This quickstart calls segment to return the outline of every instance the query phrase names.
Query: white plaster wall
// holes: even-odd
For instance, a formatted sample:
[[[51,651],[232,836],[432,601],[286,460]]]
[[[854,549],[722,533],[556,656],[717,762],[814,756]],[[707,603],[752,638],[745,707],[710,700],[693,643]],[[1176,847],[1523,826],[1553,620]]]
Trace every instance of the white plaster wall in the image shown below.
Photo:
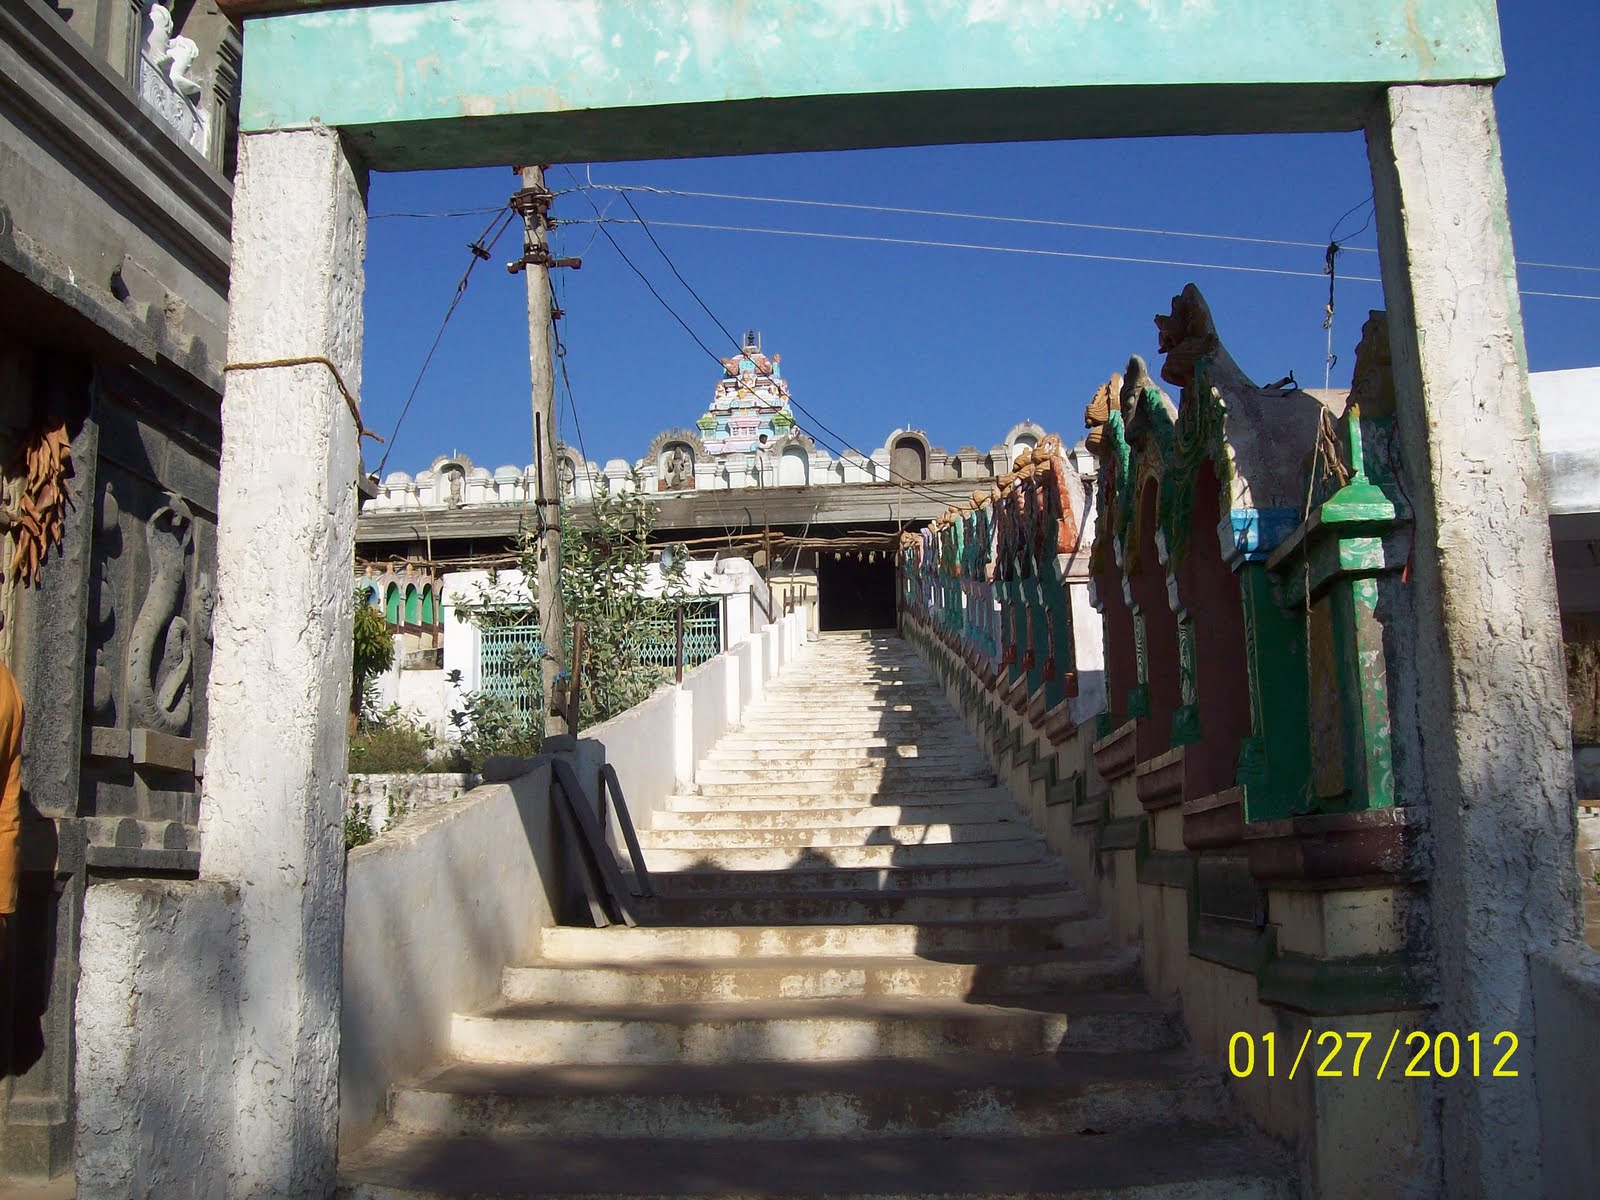
[[[1106,708],[1107,700],[1104,664],[1104,643],[1102,618],[1091,602],[1089,585],[1070,585],[1068,591],[1074,635],[1074,650],[1078,679],[1078,695],[1072,699],[1069,707],[1074,723],[1078,725],[1088,724]]]
[[[447,673],[444,669],[431,668],[398,671],[395,701],[408,716],[431,729],[437,736],[446,737],[451,730],[449,715],[451,700],[446,679]]]
[[[132,879],[104,881],[88,887],[82,916],[74,1088],[77,1098],[77,1195],[84,1200],[125,1200],[129,1197],[161,1197],[165,1200],[207,1200],[239,1194],[231,1187],[235,1064],[240,1046],[239,891],[228,883]]]
[[[1549,508],[1552,514],[1600,513],[1600,367],[1529,374],[1529,382],[1538,418],[1541,455]]]
[[[394,705],[410,719],[429,728],[442,739],[451,733],[449,714],[452,707],[459,707],[446,681],[448,668],[403,669],[400,665],[402,652],[400,645],[401,638],[397,636],[395,661],[388,671],[376,677],[376,703],[379,710]],[[473,646],[473,663],[476,670],[476,645]]]
[[[677,789],[692,782],[693,764],[688,760],[692,719],[688,715],[692,697],[669,683],[656,691],[652,696],[608,721],[581,731],[581,739],[605,746],[604,760],[615,768],[631,817],[637,828],[650,828],[650,817]]]
[[[691,696],[690,714],[692,729],[690,753],[692,763],[697,765],[727,729],[738,722],[742,714],[739,705],[739,687],[736,662],[730,654],[724,653],[703,664],[685,675],[682,689]]]
[[[382,1121],[388,1087],[439,1061],[445,1055],[452,1014],[481,1007],[498,995],[504,966],[533,958],[540,929],[553,923],[556,839],[549,801],[549,766],[541,762],[528,774],[509,783],[485,785],[412,821],[384,838],[349,853],[343,948],[344,1000],[341,1023],[339,1146],[345,1150],[364,1141]]]

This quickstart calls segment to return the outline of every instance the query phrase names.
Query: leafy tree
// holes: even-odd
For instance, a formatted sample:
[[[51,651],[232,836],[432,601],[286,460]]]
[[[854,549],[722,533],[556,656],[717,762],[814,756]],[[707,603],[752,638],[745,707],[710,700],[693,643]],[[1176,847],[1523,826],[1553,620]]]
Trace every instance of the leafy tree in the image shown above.
[[[390,669],[394,656],[393,638],[382,613],[368,603],[366,589],[357,589],[354,594],[352,681],[349,720],[349,731],[353,736],[358,724],[369,682]]]
[[[649,543],[659,518],[659,507],[648,499],[636,474],[631,488],[613,492],[605,478],[598,480],[592,504],[580,512],[561,508],[562,558],[560,575],[567,628],[562,632],[570,668],[574,625],[581,622],[584,638],[579,722],[586,727],[606,720],[647,698],[666,678],[662,668],[645,660],[642,651],[647,644],[673,638],[676,605],[687,592],[686,555],[676,551],[662,567],[662,587],[656,595],[646,595],[650,564],[656,553]],[[518,537],[518,565],[527,596],[508,596],[495,575],[474,600],[457,602],[458,619],[470,620],[485,629],[537,626],[537,534],[524,528]],[[479,721],[494,725],[493,737],[474,736],[477,753],[499,753],[489,743],[526,743],[528,733],[542,734],[542,729],[509,728],[504,704],[478,694],[468,698],[468,712],[451,715],[464,734]],[[548,652],[540,641],[516,668],[526,687],[541,696],[540,658]],[[542,701],[535,706],[535,725],[540,724],[545,706]]]

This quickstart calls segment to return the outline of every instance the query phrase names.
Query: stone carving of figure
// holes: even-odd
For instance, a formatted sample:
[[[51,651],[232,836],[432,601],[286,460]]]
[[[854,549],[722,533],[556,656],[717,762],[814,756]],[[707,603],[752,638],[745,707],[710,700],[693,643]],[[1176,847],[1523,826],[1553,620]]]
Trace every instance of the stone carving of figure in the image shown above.
[[[684,487],[692,473],[692,462],[682,447],[674,447],[668,455],[664,467],[664,475],[666,486],[670,489]]]
[[[145,53],[158,68],[164,66],[171,56],[169,48],[174,26],[172,15],[165,5],[157,0],[151,4],[148,12],[151,28],[147,37]]]
[[[182,613],[194,543],[192,512],[182,498],[168,494],[168,504],[156,510],[146,523],[145,531],[150,569],[148,589],[130,634],[125,668],[126,690],[132,725],[181,736],[187,731],[192,709],[192,640],[189,622]]]
[[[462,471],[455,469],[448,469],[445,473],[448,483],[448,504],[453,507],[462,504],[463,485],[464,481]]]
[[[570,496],[574,494],[576,471],[570,459],[561,458],[558,465],[558,472],[561,496]]]
[[[170,63],[169,76],[175,88],[187,98],[193,101],[199,96],[202,90],[201,82],[191,77],[188,72],[199,52],[198,44],[186,37],[175,37],[169,42]]]

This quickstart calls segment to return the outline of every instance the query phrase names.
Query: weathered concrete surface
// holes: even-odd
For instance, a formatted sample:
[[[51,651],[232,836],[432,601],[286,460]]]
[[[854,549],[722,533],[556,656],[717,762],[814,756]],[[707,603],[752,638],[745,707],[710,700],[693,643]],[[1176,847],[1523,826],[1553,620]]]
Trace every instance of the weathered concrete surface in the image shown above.
[[[1394,87],[1368,127],[1403,452],[1417,512],[1412,574],[1418,611],[1421,730],[1434,860],[1430,896],[1440,992],[1439,1028],[1486,1035],[1510,1029],[1530,1045],[1535,1031],[1528,953],[1573,943],[1580,932],[1574,851],[1573,780],[1564,674],[1545,494],[1529,390],[1497,128],[1488,86]],[[1535,1070],[1513,1079],[1442,1081],[1444,1191],[1453,1197],[1532,1196],[1541,1192],[1539,1110]]]
[[[258,18],[248,24],[242,127],[251,130],[298,128],[317,120],[346,128],[380,170],[510,161],[519,135],[554,161],[834,148],[1015,138],[1353,127],[1372,83],[1496,79],[1503,73],[1495,8],[1489,0],[1345,0],[1336,6],[1286,6],[1273,0],[1108,0],[1034,0],[977,4],[910,4],[879,0],[816,0],[797,11],[790,0],[688,0],[670,5],[572,3],[567,0],[434,0],[422,3],[365,5]],[[1197,85],[1178,103],[1172,86]]]
[[[351,649],[350,581],[358,462],[356,425],[326,364],[230,372],[222,408],[225,433],[220,480],[218,574],[207,786],[201,817],[204,877],[237,885],[248,952],[242,959],[232,1195],[316,1197],[331,1190],[335,1156],[344,854],[342,834]],[[318,130],[241,137],[235,209],[230,354],[235,364],[318,354],[332,359],[352,389],[359,389],[362,262],[365,235],[364,178],[349,165],[335,133]]]
[[[238,1020],[240,967],[239,894],[230,884],[157,880],[116,880],[94,884],[86,892],[80,955],[78,1054],[76,1063],[78,1196],[86,1200],[125,1200],[131,1196],[205,1200],[232,1195],[234,1075],[240,1048]]]
[[[1533,957],[1533,985],[1538,1034],[1535,1057],[1540,1105],[1543,1155],[1542,1196],[1554,1197],[1591,1195],[1600,1176],[1600,1073],[1594,1066],[1600,1059],[1600,955],[1586,947],[1575,946]]]
[[[371,806],[370,822],[375,833],[383,833],[388,824],[392,805],[400,801],[409,811],[406,821],[413,821],[424,812],[459,799],[475,786],[476,780],[470,774],[452,773],[422,773],[418,774],[352,774],[348,776],[347,809],[359,803]]]
[[[428,810],[381,840],[351,851],[347,868],[340,1051],[340,1142],[343,1147],[361,1144],[382,1119],[388,1088],[438,1060],[447,1045],[452,1014],[480,1007],[499,992],[503,968],[533,954],[541,928],[552,923],[557,869],[547,763],[508,783],[484,785],[453,802]]]

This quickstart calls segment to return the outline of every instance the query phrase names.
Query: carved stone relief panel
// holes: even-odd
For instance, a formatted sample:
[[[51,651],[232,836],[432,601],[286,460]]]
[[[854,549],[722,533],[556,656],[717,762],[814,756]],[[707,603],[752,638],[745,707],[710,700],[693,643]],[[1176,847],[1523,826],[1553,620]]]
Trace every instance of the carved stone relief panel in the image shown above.
[[[214,586],[216,464],[214,454],[159,419],[163,414],[117,397],[104,404],[88,603],[89,640],[85,663],[84,718],[86,724],[80,810],[87,821],[90,862],[127,868],[193,869],[198,848],[198,808],[205,739],[205,685],[209,674]]]

